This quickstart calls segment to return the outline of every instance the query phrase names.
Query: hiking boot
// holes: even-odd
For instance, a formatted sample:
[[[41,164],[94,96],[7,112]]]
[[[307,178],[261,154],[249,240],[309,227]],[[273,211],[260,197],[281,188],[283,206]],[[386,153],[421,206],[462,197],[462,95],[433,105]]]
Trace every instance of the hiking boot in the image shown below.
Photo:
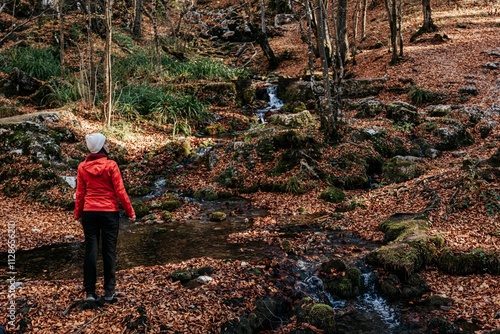
[[[83,300],[88,301],[93,301],[95,302],[98,298],[96,294],[94,293],[87,293],[87,295],[85,299]]]
[[[115,292],[113,291],[107,291],[105,292],[104,301],[109,302],[113,301],[115,294]]]

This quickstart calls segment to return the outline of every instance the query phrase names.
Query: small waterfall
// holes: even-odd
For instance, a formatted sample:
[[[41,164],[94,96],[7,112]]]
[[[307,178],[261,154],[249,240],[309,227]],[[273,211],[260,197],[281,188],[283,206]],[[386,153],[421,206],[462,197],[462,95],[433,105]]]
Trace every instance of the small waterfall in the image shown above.
[[[399,320],[400,313],[392,306],[377,292],[376,287],[377,278],[375,274],[362,266],[363,294],[352,300],[346,300],[340,299],[330,294],[324,287],[323,281],[314,274],[320,264],[298,260],[296,267],[302,279],[295,284],[296,289],[317,302],[327,304],[333,307],[336,311],[342,313],[345,309],[352,317],[342,317],[343,324],[339,325],[339,333],[380,333],[393,334],[405,332]]]
[[[280,110],[282,107],[284,103],[277,96],[278,87],[276,86],[267,86],[267,93],[269,97],[269,102],[267,107],[266,108],[257,110],[256,115],[263,124],[265,123],[264,118],[267,113],[268,112],[274,110]]]
[[[396,312],[387,301],[379,295],[375,288],[376,283],[377,279],[373,272],[367,272],[362,274],[363,281],[365,289],[365,293],[358,297],[358,308],[363,310],[368,313],[372,313],[378,314],[379,318],[391,329],[398,327],[400,324],[397,318],[398,316]]]

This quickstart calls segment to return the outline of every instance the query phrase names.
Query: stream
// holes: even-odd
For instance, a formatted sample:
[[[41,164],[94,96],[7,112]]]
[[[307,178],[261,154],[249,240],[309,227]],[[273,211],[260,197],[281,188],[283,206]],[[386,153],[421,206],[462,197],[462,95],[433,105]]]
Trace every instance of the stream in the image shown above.
[[[149,266],[170,263],[176,263],[196,257],[209,257],[217,259],[227,259],[249,261],[266,257],[273,250],[266,244],[257,242],[246,244],[243,252],[241,244],[232,244],[227,241],[227,236],[232,233],[248,229],[251,225],[254,217],[268,214],[264,209],[251,207],[247,201],[240,199],[232,199],[219,202],[212,201],[201,202],[201,211],[198,217],[187,218],[180,222],[169,222],[149,225],[129,223],[126,218],[121,219],[119,235],[117,246],[117,270],[122,270],[140,266]],[[84,243],[79,242],[45,246],[30,250],[16,252],[16,259],[17,279],[20,281],[42,279],[47,280],[70,279],[81,278],[83,274]],[[213,222],[208,219],[209,213],[216,211],[238,212],[238,214],[229,215],[224,222]],[[6,268],[0,268],[0,279],[8,279]],[[102,268],[102,262],[98,262],[98,268]],[[0,253],[0,256],[7,257],[5,253]]]

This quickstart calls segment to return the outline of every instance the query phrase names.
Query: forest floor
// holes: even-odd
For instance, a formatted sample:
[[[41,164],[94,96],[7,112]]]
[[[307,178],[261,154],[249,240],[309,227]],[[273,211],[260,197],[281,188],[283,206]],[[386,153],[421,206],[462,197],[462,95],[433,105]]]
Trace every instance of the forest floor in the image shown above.
[[[16,297],[21,301],[20,308],[29,314],[30,322],[24,324],[17,319],[17,326],[27,326],[28,332],[45,333],[124,333],[130,324],[147,324],[148,332],[183,333],[215,333],[224,322],[251,308],[255,298],[276,293],[271,276],[277,265],[273,261],[257,264],[263,271],[263,275],[250,275],[244,263],[200,258],[181,263],[131,269],[118,272],[120,296],[117,302],[107,305],[105,309],[63,313],[75,301],[84,297],[80,280],[47,281],[27,281],[16,292]],[[486,51],[495,49],[500,53],[500,20],[499,5],[495,2],[486,5],[473,2],[453,3],[438,2],[433,6],[433,18],[441,33],[450,39],[440,43],[427,34],[417,43],[406,43],[403,60],[395,66],[389,66],[390,54],[386,46],[376,49],[367,48],[388,36],[387,21],[380,10],[368,15],[367,38],[359,46],[360,52],[356,56],[356,65],[348,64],[345,71],[355,78],[389,78],[387,86],[396,87],[410,77],[418,87],[436,91],[457,92],[463,86],[474,84],[480,93],[461,104],[484,109],[500,103],[500,71],[486,71],[483,64],[500,60]],[[413,180],[369,190],[347,190],[346,195],[364,204],[355,210],[345,213],[345,228],[370,241],[379,242],[384,238],[377,226],[392,214],[400,212],[421,212],[429,203],[422,195],[425,189],[434,188],[444,203],[453,197],[456,188],[442,186],[443,179],[464,184],[469,172],[461,167],[465,157],[481,160],[489,158],[500,145],[500,127],[496,126],[486,140],[474,133],[475,143],[463,149],[465,155],[446,152],[431,164],[425,174]],[[430,286],[431,294],[446,296],[454,300],[453,308],[434,311],[434,315],[453,321],[462,319],[478,326],[480,333],[500,328],[500,281],[497,276],[485,275],[453,276],[444,274],[431,265],[422,272]],[[15,222],[18,251],[65,241],[65,236],[72,235],[75,242],[84,240],[80,224],[74,221],[72,212],[45,206],[32,201],[0,195],[1,236],[6,239],[8,222]],[[479,199],[464,210],[452,210],[445,204],[430,212],[431,234],[442,234],[448,247],[459,250],[479,249],[500,252],[500,238],[491,231],[500,231],[498,214],[491,216],[483,203]],[[311,214],[333,213],[336,207],[318,199],[319,189],[303,195],[291,195],[260,192],[244,196],[254,205],[269,208],[270,217],[256,218],[251,234],[265,234],[266,226],[279,223],[280,217],[297,215],[299,206]],[[292,57],[275,70],[277,75],[296,76],[307,71],[307,46],[300,41],[297,25],[286,25],[280,28],[281,35],[271,39],[271,46],[277,54],[289,50]],[[156,150],[172,139],[170,135],[152,128],[142,129],[138,124],[124,139],[110,138],[112,145],[126,147],[131,160],[140,161],[145,152]],[[213,282],[194,289],[187,289],[167,278],[177,269],[209,266],[214,268]],[[102,130],[102,123],[87,115],[64,112],[60,122],[80,125],[71,128],[81,142],[85,133]],[[185,186],[196,190],[206,186],[220,170],[192,170]],[[405,40],[420,27],[419,3],[409,10],[404,29]],[[196,213],[196,206],[187,204],[172,217],[179,220]],[[377,97],[383,102],[408,99],[406,95],[397,95],[387,90]],[[373,124],[371,120],[351,122],[351,126],[362,128]],[[1,289],[2,308],[6,310],[8,290]],[[227,305],[223,301],[238,298],[244,301],[239,305]],[[497,179],[494,183],[477,185],[498,190],[500,183]],[[125,182],[134,183],[133,175],[124,173]],[[7,323],[7,316],[3,310],[0,314],[0,323]],[[62,147],[68,156],[75,146]],[[266,64],[260,54],[255,63]],[[6,251],[8,246],[2,241],[0,251]],[[286,325],[276,332],[288,332]]]

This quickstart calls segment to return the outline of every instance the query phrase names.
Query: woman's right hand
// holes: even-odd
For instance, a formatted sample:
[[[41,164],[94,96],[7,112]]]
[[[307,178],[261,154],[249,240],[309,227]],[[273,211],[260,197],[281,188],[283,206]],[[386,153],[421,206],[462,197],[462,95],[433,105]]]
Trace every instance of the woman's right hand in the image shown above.
[[[134,216],[136,215],[132,216],[128,218],[130,223],[131,221],[132,223],[136,221],[136,216]]]

